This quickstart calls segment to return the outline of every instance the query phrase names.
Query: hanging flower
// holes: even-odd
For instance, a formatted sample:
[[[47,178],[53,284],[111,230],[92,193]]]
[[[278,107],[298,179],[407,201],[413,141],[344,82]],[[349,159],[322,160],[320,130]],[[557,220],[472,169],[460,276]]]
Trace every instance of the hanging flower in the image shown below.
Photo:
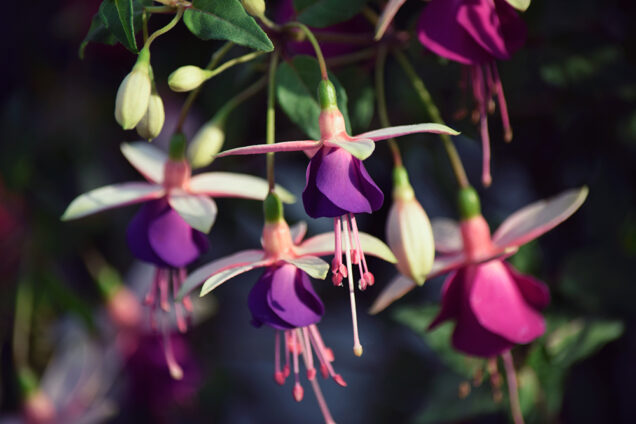
[[[349,278],[350,292],[352,308],[355,303],[351,268],[352,264],[358,265],[360,276],[358,287],[362,290],[374,283],[374,276],[369,270],[359,238],[357,225],[354,213],[370,213],[380,208],[385,197],[367,172],[362,162],[372,154],[375,147],[375,142],[414,133],[442,133],[456,135],[457,132],[443,125],[431,123],[391,127],[368,132],[353,137],[347,134],[343,116],[337,106],[335,88],[329,80],[322,80],[319,85],[319,101],[322,110],[319,119],[321,138],[317,141],[292,141],[273,144],[257,145],[229,150],[217,156],[256,154],[271,152],[294,151],[303,151],[311,158],[306,173],[306,184],[303,194],[303,204],[308,215],[314,218],[323,217],[334,217],[335,255],[332,264],[332,280],[335,285],[342,285],[343,278]],[[357,345],[355,352],[358,356],[362,354],[362,347]],[[351,312],[356,322],[355,307]],[[346,265],[341,258],[344,252]]]
[[[518,344],[529,343],[545,332],[545,323],[539,311],[549,303],[549,293],[545,284],[531,277],[523,275],[503,260],[517,251],[520,246],[540,236],[565,220],[579,208],[587,197],[588,189],[584,187],[565,192],[551,199],[533,203],[514,213],[504,221],[491,238],[488,225],[479,211],[479,205],[477,195],[472,188],[462,190],[460,205],[468,205],[461,210],[462,219],[459,226],[449,220],[434,221],[433,227],[436,247],[443,255],[437,258],[430,276],[440,275],[450,271],[454,271],[445,281],[442,291],[442,309],[429,328],[434,327],[446,320],[454,320],[456,324],[452,340],[455,348],[471,355],[489,357],[498,355]],[[372,313],[377,313],[415,287],[415,283],[404,277],[398,277],[382,292],[371,308]]]
[[[470,82],[477,109],[474,116],[479,119],[483,153],[483,163],[482,180],[485,185],[490,185],[492,179],[490,173],[490,150],[487,111],[494,109],[493,97],[497,98],[503,123],[505,141],[511,141],[512,133],[503,88],[495,62],[497,60],[507,60],[524,44],[526,36],[526,27],[512,6],[505,0],[433,0],[423,10],[418,25],[418,36],[421,43],[436,54],[467,66],[466,80]]]
[[[185,159],[185,141],[182,136],[173,138],[170,156],[146,143],[122,144],[122,153],[149,182],[145,183],[124,183],[98,188],[81,195],[70,204],[63,216],[63,220],[75,219],[107,209],[130,204],[145,202],[128,226],[126,235],[128,244],[134,256],[143,261],[156,265],[154,280],[145,300],[146,304],[151,307],[153,328],[160,327],[165,336],[168,331],[168,315],[171,309],[170,300],[178,292],[186,277],[186,267],[208,249],[208,241],[204,233],[208,233],[216,217],[217,208],[211,197],[238,197],[256,199],[264,199],[268,191],[268,183],[259,178],[246,175],[230,173],[203,173],[192,177],[189,164]],[[183,332],[187,331],[189,316],[192,308],[189,298],[185,297],[174,305],[178,329]],[[164,346],[166,360],[174,378],[179,378],[183,375],[167,342]],[[278,189],[285,200],[292,200],[293,196],[283,189]],[[159,322],[156,312],[159,307],[167,315]]]

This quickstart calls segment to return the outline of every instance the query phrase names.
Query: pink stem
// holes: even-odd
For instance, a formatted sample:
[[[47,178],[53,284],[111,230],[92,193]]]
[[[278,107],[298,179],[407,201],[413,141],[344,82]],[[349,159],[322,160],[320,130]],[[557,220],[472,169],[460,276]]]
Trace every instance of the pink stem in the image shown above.
[[[518,387],[515,368],[512,356],[509,350],[501,355],[503,362],[506,374],[509,396],[509,400],[514,423],[517,424],[524,424],[524,420],[520,404],[518,393]]]
[[[317,378],[310,381],[313,390],[326,424],[336,424],[330,412],[321,390]]]

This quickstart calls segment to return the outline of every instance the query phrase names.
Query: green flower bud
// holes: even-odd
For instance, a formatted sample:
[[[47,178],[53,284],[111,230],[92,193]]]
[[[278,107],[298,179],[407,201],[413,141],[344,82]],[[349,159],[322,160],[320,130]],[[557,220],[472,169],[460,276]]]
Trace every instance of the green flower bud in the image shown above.
[[[458,201],[459,213],[461,220],[466,220],[472,218],[481,214],[480,201],[479,197],[477,193],[474,188],[469,186],[464,188],[460,189],[458,196]]]
[[[163,103],[161,98],[157,92],[154,89],[151,94],[146,112],[139,123],[137,124],[136,129],[140,137],[149,140],[156,138],[160,133],[164,125],[165,115]]]
[[[179,68],[169,75],[168,79],[168,83],[171,89],[172,90],[178,92],[187,92],[195,89],[208,79],[211,71],[203,69],[199,67],[190,65]]]
[[[275,223],[283,220],[283,206],[281,201],[279,197],[274,193],[270,192],[265,199],[263,205],[265,220],[266,223]]]
[[[334,85],[328,80],[321,80],[318,86],[318,97],[320,105],[322,110],[328,109],[337,108],[337,100],[336,91]]]
[[[247,13],[255,17],[259,17],[263,16],[266,8],[264,0],[240,0],[243,6]]]
[[[214,160],[214,156],[220,151],[224,143],[225,135],[223,127],[223,123],[216,119],[212,119],[205,124],[195,135],[188,147],[187,154],[190,163],[193,169],[204,167],[208,165]]]
[[[140,53],[137,61],[131,72],[126,76],[120,85],[116,95],[115,118],[125,131],[134,128],[139,122],[147,111],[151,93],[151,70],[149,60],[149,51],[144,49]]]
[[[170,141],[169,150],[169,158],[174,161],[178,161],[185,158],[186,146],[186,139],[184,133],[175,133],[172,137]]]

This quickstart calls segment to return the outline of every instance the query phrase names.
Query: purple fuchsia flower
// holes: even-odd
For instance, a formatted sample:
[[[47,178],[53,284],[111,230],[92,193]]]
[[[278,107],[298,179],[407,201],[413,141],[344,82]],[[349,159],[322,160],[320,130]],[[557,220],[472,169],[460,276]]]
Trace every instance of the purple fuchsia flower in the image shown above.
[[[155,274],[151,289],[146,296],[145,303],[151,307],[152,325],[157,326],[156,312],[159,307],[168,315],[170,311],[170,300],[178,291],[186,277],[186,267],[208,249],[208,241],[204,233],[208,233],[216,217],[217,207],[211,197],[237,197],[263,200],[268,193],[268,183],[263,179],[241,174],[218,172],[204,173],[192,176],[189,163],[184,159],[185,141],[182,137],[174,137],[169,156],[145,142],[122,144],[121,149],[125,157],[149,181],[144,183],[131,182],[111,185],[92,190],[79,196],[69,205],[62,218],[67,221],[112,208],[131,204],[145,202],[128,226],[126,235],[128,244],[134,256],[141,260],[156,265]],[[174,304],[178,328],[185,333],[191,309],[190,299],[186,297]],[[166,344],[166,359],[175,379],[183,374],[170,350],[170,344]],[[291,201],[294,197],[282,188],[277,188],[285,200]],[[167,317],[160,324],[163,333],[167,333]]]
[[[431,277],[453,271],[447,278],[442,289],[442,308],[428,328],[432,328],[447,320],[455,320],[452,342],[455,348],[470,355],[490,357],[505,353],[515,345],[529,343],[544,333],[545,323],[539,311],[549,304],[549,291],[544,283],[517,271],[503,259],[515,253],[520,246],[538,237],[558,225],[574,213],[584,202],[588,193],[587,187],[567,191],[549,200],[543,200],[529,205],[514,213],[504,221],[491,238],[489,227],[479,210],[479,199],[472,188],[463,189],[460,193],[460,208],[462,218],[459,225],[448,219],[433,222],[436,249],[444,254],[435,260]],[[392,282],[380,295],[371,308],[371,313],[377,313],[415,287],[415,283],[402,275]]]
[[[285,333],[286,340],[297,336],[290,335],[298,328],[299,341],[309,338],[310,344],[305,343],[304,354],[309,375],[313,375],[313,361],[310,357],[312,346],[321,365],[321,370],[336,379],[335,375],[327,359],[333,356],[324,346],[315,325],[320,319],[324,311],[322,303],[314,291],[307,276],[324,280],[329,270],[329,264],[318,257],[334,254],[334,233],[324,233],[302,241],[307,227],[303,222],[290,229],[282,216],[282,205],[280,211],[276,206],[273,215],[266,213],[271,219],[266,220],[261,241],[263,248],[243,251],[214,261],[196,270],[189,275],[178,295],[183,296],[202,284],[200,295],[204,296],[231,278],[258,267],[265,267],[266,271],[255,285],[250,294],[248,304],[253,317],[252,323],[257,326],[265,324]],[[387,245],[378,239],[365,233],[358,233],[360,250],[392,263],[397,262]],[[354,350],[361,348],[357,330],[357,323],[354,315]],[[281,376],[277,353],[276,378],[278,382],[284,381]],[[288,359],[289,347],[287,342],[286,349]],[[273,199],[272,203],[276,204],[279,200]]]
[[[329,80],[322,80],[319,86],[319,101],[322,109],[319,119],[321,135],[320,140],[292,141],[273,144],[256,145],[229,150],[217,156],[240,155],[290,151],[303,151],[311,158],[306,173],[306,185],[302,196],[305,210],[311,218],[325,217],[334,218],[334,250],[335,256],[332,262],[332,282],[341,287],[343,278],[349,278],[349,287],[355,331],[356,318],[352,270],[351,264],[358,265],[360,276],[358,286],[361,291],[374,284],[373,274],[369,271],[360,240],[355,214],[362,213],[370,213],[380,208],[384,199],[382,192],[367,172],[362,161],[371,155],[375,147],[374,142],[413,133],[442,133],[456,135],[457,132],[443,125],[429,123],[391,127],[368,132],[353,137],[347,134],[344,119],[337,106],[335,89]],[[355,352],[358,356],[362,354],[362,347],[357,343]],[[347,265],[341,260],[344,252]]]
[[[418,25],[418,36],[421,43],[436,54],[467,66],[466,80],[470,82],[477,109],[474,115],[479,118],[483,152],[482,179],[484,185],[490,185],[492,179],[490,173],[490,149],[487,113],[494,110],[494,96],[499,104],[504,130],[504,137],[507,142],[513,138],[503,88],[495,62],[497,60],[508,60],[524,44],[526,37],[526,26],[507,0],[433,0],[423,10]]]

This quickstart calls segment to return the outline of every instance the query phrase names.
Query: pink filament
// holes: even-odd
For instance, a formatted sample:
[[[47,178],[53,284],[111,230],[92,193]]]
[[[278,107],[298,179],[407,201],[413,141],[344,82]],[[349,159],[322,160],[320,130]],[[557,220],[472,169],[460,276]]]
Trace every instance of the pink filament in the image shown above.
[[[473,93],[479,109],[480,130],[482,145],[482,182],[484,186],[489,186],[492,181],[490,170],[490,145],[486,107],[486,92],[485,81],[482,69],[478,64],[472,68],[473,74]]]
[[[500,109],[500,112],[504,130],[504,140],[507,142],[511,142],[513,135],[508,112],[507,104],[503,90],[503,86],[495,63],[492,63],[491,65],[495,83],[496,91],[497,96]]]

